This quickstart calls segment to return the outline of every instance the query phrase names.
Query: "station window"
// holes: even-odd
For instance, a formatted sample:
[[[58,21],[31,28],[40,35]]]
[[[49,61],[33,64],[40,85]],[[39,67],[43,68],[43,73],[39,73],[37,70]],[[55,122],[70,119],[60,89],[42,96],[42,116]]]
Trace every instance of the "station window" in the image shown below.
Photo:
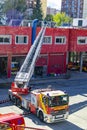
[[[55,37],[55,44],[65,44],[66,40],[66,37],[62,36],[57,36],[59,37]]]
[[[44,36],[43,43],[44,44],[52,44],[52,37],[50,36]]]
[[[16,38],[16,44],[28,44],[28,36],[22,35],[17,35]]]
[[[77,43],[80,44],[87,44],[87,37],[78,37]]]
[[[0,35],[0,44],[11,44],[11,35]]]

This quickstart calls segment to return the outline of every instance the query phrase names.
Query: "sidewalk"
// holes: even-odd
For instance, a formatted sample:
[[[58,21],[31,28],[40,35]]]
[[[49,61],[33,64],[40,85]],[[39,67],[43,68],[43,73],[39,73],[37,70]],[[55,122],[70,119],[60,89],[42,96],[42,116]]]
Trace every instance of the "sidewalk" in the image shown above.
[[[13,82],[14,80],[14,78],[7,78],[3,76],[3,77],[0,78],[0,84],[4,84]]]
[[[69,78],[64,75],[52,76],[54,77],[50,76],[40,77],[32,78],[30,82],[37,82],[38,84],[38,81],[50,80],[51,82],[51,79],[58,79],[56,80],[61,79],[65,80],[63,79],[73,80],[80,79],[78,80],[83,79],[85,79],[83,78],[87,79],[87,73],[85,72],[71,71],[69,73],[70,77]],[[0,79],[0,84],[11,84],[14,80],[15,77],[10,78],[2,77]]]
[[[84,72],[74,71],[69,72],[72,73],[69,75],[71,75],[69,79],[69,80],[73,80],[80,79],[78,80],[83,79],[87,79],[87,72]]]
[[[54,79],[66,79],[64,78],[65,76],[64,75],[60,75],[58,76],[45,76],[41,77],[37,76],[38,77],[34,77],[29,81],[31,82],[35,82],[35,83],[39,81],[42,81]],[[8,78],[4,77],[1,77],[0,80],[0,84],[11,84],[14,80],[15,77]]]

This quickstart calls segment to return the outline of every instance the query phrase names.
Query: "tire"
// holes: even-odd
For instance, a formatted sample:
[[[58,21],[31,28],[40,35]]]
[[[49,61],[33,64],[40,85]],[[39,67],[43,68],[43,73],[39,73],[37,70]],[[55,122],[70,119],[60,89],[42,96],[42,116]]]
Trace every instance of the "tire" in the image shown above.
[[[44,121],[44,117],[42,111],[39,112],[39,117],[40,121],[44,122],[42,121]]]
[[[20,109],[22,107],[22,103],[20,99],[18,99],[16,100],[16,104]]]
[[[11,95],[8,95],[10,101],[12,101]]]
[[[39,117],[39,113],[37,108],[36,111],[36,116]]]
[[[31,110],[29,106],[27,109],[28,112],[31,112]]]
[[[14,96],[12,96],[12,101],[14,104],[15,106],[16,104],[17,98]]]

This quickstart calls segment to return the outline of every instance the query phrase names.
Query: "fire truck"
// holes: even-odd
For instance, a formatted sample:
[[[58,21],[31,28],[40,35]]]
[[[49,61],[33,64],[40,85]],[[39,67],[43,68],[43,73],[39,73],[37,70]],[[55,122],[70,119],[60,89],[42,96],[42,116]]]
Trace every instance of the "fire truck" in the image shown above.
[[[25,122],[23,116],[13,113],[10,113],[6,114],[0,114],[0,130],[18,130],[19,125],[21,127],[19,128],[24,127],[25,127]],[[25,130],[23,128],[21,129],[19,130]]]
[[[34,42],[29,51],[25,59],[25,60],[22,65],[15,78],[13,84],[12,82],[11,88],[8,92],[9,97],[14,103],[16,105],[21,108],[22,107],[35,114],[39,117],[40,120],[48,123],[52,123],[67,119],[67,118],[69,114],[68,104],[69,102],[69,98],[68,94],[60,90],[52,90],[51,88],[41,89],[35,89],[31,90],[31,87],[27,87],[29,86],[29,82],[33,74],[34,70],[35,63],[37,58],[40,53],[41,47],[45,33],[46,28],[46,24],[43,24],[43,25],[39,33],[34,41]],[[37,22],[37,20],[34,20],[34,24],[38,23]]]
[[[25,122],[23,116],[18,114],[13,113],[10,113],[6,114],[0,114],[0,130],[45,130],[43,129],[31,127],[29,127],[25,126]]]

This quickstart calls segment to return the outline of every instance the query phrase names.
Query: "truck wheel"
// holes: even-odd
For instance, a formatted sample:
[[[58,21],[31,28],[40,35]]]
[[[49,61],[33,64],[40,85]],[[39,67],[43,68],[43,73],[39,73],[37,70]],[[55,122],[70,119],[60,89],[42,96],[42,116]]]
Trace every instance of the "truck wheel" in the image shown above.
[[[36,113],[37,117],[39,117],[39,113],[38,109],[36,109]]]
[[[41,120],[43,122],[44,121],[44,117],[42,112],[40,110],[39,115],[40,122]]]
[[[18,99],[16,100],[16,104],[20,109],[22,107],[22,103],[20,99]]]
[[[17,98],[14,96],[12,96],[12,102],[16,105]]]
[[[30,107],[27,107],[27,111],[30,112],[31,112],[31,111]]]
[[[11,95],[8,95],[10,102],[12,100],[11,97]]]

